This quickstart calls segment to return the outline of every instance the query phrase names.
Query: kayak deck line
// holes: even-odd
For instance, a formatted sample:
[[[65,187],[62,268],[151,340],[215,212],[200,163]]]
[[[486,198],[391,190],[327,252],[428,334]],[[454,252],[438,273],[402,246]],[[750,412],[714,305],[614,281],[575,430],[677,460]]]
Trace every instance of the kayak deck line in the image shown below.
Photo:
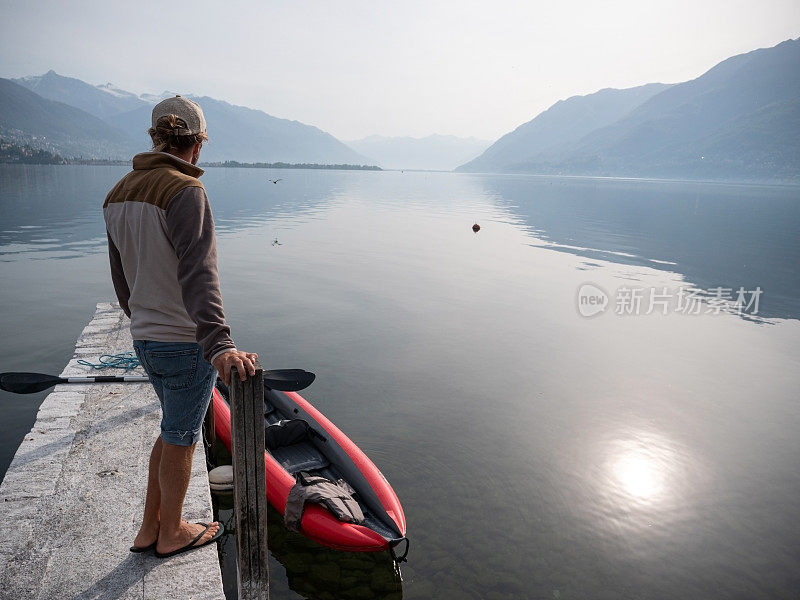
[[[113,599],[159,600],[166,598],[225,599],[215,544],[171,559],[159,560],[150,553],[133,554],[128,551],[137,530],[143,508],[150,449],[159,432],[160,414],[158,399],[148,383],[58,384],[41,404],[34,426],[24,438],[0,486],[0,516],[7,525],[0,554],[0,597],[65,600],[79,597]],[[132,344],[127,321],[117,303],[98,303],[94,317],[78,338],[74,355],[60,376],[79,377],[94,374],[77,360],[130,350]],[[213,519],[203,443],[197,445],[184,509],[184,519],[207,522]],[[128,375],[145,375],[139,369]]]

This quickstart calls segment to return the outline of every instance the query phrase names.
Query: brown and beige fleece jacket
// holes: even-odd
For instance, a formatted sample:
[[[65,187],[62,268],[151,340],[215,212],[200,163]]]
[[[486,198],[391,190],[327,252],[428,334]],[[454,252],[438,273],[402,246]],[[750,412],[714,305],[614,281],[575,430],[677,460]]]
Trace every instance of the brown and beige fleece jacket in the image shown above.
[[[148,152],[133,157],[133,168],[107,195],[103,207],[107,230],[112,279],[120,305],[131,320],[130,328],[133,339],[169,342],[197,342],[202,346],[205,359],[211,362],[221,353],[235,348],[224,314],[218,275],[216,245],[213,218],[203,185],[198,179],[205,171],[168,153]]]

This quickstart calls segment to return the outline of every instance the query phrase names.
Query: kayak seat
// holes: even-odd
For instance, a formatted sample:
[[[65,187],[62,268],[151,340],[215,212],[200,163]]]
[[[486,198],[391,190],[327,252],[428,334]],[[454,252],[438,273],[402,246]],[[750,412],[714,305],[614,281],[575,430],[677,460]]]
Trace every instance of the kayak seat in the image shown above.
[[[277,448],[271,452],[274,459],[288,472],[292,474],[302,471],[313,471],[326,468],[330,463],[319,451],[315,446],[308,442],[300,442],[292,445]]]
[[[311,441],[312,432],[307,422],[301,419],[290,419],[271,424],[265,428],[265,445],[275,459],[287,472],[294,474],[300,471],[313,471],[327,467],[330,463]]]

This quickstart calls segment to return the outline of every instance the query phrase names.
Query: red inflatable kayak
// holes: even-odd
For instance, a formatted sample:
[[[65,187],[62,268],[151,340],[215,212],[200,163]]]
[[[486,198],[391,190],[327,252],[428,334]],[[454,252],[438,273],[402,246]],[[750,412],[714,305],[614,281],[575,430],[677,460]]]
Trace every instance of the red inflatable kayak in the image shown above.
[[[358,552],[391,550],[406,538],[406,523],[402,507],[390,484],[368,457],[340,430],[306,400],[295,392],[283,392],[267,389],[265,393],[265,427],[288,420],[303,420],[308,424],[311,435],[301,440],[292,440],[289,445],[265,449],[266,495],[271,506],[283,514],[289,492],[295,483],[295,474],[301,471],[323,476],[334,481],[344,479],[356,492],[355,497],[365,516],[364,524],[358,525],[340,521],[326,508],[316,504],[307,504],[303,513],[300,530],[305,536],[318,543],[335,549]],[[219,382],[213,393],[213,400],[216,435],[230,451],[231,445],[231,420],[226,388]]]

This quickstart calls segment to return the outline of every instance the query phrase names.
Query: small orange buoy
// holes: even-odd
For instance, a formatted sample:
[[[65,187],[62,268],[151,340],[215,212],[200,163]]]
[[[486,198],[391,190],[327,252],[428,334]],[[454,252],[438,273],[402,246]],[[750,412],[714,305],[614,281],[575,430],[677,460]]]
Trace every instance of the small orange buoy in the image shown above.
[[[477,233],[481,228],[479,224],[476,223],[472,225],[472,230]]]

